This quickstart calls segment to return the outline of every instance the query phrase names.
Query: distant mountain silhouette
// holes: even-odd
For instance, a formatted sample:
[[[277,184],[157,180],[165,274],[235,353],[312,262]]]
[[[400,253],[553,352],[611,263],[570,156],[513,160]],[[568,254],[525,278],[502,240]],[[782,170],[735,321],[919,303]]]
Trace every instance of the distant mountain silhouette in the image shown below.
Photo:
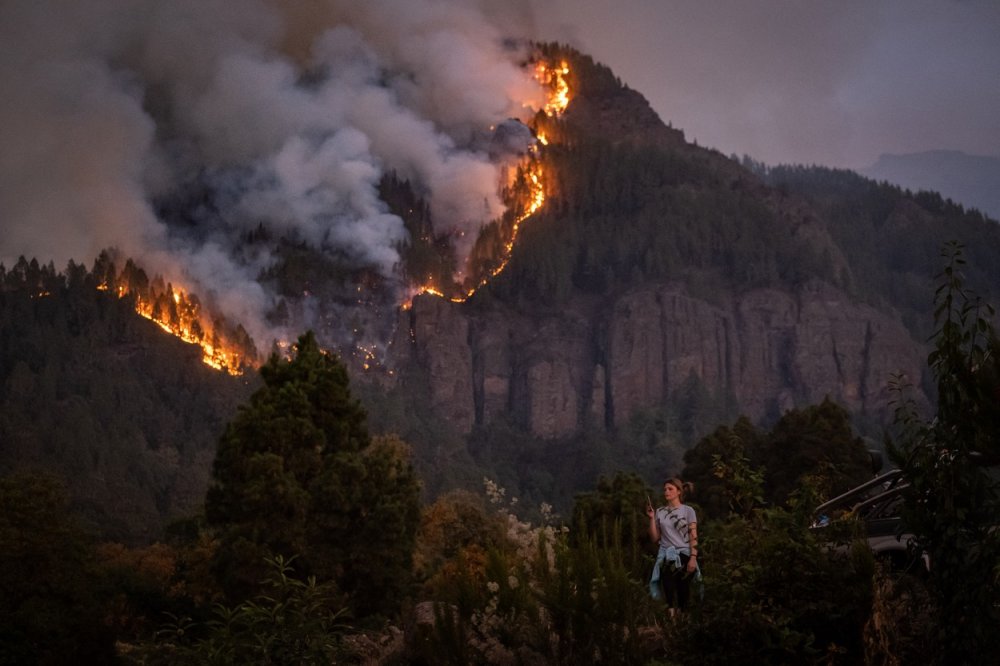
[[[873,166],[860,170],[861,174],[877,180],[884,180],[914,191],[923,190],[935,191],[967,208],[976,208],[995,220],[1000,220],[1000,156],[971,155],[960,151],[948,150],[936,150],[909,154],[883,154]]]

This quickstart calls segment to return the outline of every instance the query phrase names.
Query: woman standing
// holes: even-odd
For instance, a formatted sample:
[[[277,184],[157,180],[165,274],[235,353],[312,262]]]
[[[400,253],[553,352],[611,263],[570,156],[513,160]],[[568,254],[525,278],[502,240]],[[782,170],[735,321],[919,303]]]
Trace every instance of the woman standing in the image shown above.
[[[663,494],[667,504],[654,510],[650,502],[647,507],[650,538],[660,545],[650,581],[650,591],[653,599],[662,599],[665,592],[666,599],[671,617],[688,606],[692,580],[700,577],[697,561],[698,550],[697,519],[693,508],[683,503],[684,495],[692,490],[692,484],[683,482],[676,476],[664,482]]]

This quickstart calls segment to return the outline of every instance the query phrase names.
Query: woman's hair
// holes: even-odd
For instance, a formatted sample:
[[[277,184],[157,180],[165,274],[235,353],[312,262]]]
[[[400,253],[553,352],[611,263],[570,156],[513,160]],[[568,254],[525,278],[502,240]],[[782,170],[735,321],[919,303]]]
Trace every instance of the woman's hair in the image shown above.
[[[668,484],[672,485],[679,490],[681,500],[683,501],[686,496],[694,493],[694,484],[690,482],[684,482],[678,477],[670,477],[664,483],[664,485]]]

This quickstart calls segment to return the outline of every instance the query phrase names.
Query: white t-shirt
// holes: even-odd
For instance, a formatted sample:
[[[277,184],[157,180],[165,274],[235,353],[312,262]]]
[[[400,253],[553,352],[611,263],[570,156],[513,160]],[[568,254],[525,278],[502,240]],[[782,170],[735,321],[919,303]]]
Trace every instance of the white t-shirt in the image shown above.
[[[656,509],[656,518],[660,533],[659,546],[668,547],[672,546],[678,549],[682,548],[689,549],[689,525],[697,523],[696,513],[692,507],[683,504],[675,508],[663,506]]]

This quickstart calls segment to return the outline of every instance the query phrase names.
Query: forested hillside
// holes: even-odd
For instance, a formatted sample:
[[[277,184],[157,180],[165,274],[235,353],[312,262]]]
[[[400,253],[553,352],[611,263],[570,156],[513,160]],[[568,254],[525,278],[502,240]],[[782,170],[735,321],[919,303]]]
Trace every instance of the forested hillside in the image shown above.
[[[398,433],[411,443],[428,499],[454,487],[473,487],[485,471],[526,498],[568,508],[575,492],[612,470],[632,467],[652,477],[679,464],[683,453],[714,427],[750,410],[772,421],[790,406],[821,400],[825,392],[873,400],[900,358],[924,343],[931,328],[930,290],[944,239],[963,241],[970,259],[968,286],[989,297],[1000,280],[1000,232],[994,222],[926,192],[914,194],[846,172],[818,167],[770,167],[700,148],[657,117],[646,101],[591,58],[554,44],[539,52],[568,62],[573,101],[563,116],[535,119],[548,141],[537,157],[546,175],[546,204],[523,225],[508,266],[466,303],[432,307],[460,313],[400,367],[363,371],[358,348],[344,347],[378,433]],[[107,269],[105,257],[90,270],[75,263],[61,271],[32,259],[4,269],[2,294],[2,460],[6,470],[36,464],[71,476],[71,492],[103,530],[127,539],[155,534],[161,521],[192,506],[203,491],[217,437],[256,374],[233,379],[201,365],[196,349],[171,339],[133,311],[132,303],[96,289]],[[278,241],[277,260],[267,273],[284,299],[273,314],[282,321],[282,308],[332,306],[319,320],[318,339],[334,339],[337,331],[392,328],[386,284],[361,271],[334,270],[329,259],[262,227],[245,238],[249,248]],[[396,173],[386,173],[379,184],[382,197],[403,219],[413,241],[401,250],[403,274],[445,285],[455,269],[448,234],[436,232],[430,209],[411,184]],[[628,331],[669,336],[661,378],[643,379],[657,390],[629,386],[631,368],[611,362]],[[778,354],[769,366],[735,368],[733,340],[710,350],[697,345],[738,328],[760,310],[760,341],[741,341],[749,354]],[[800,323],[768,322],[789,307],[804,308],[832,297],[834,313]],[[809,360],[828,352],[804,342],[795,359],[785,356],[795,333],[835,336],[829,363]],[[469,350],[468,370],[454,358],[426,368],[436,348],[451,352],[479,337],[486,346]],[[472,256],[487,256],[510,219],[487,226]],[[551,355],[571,352],[592,360],[603,376],[586,367],[552,365]],[[905,323],[912,341],[888,335],[872,348],[870,331],[883,332],[891,319]],[[853,415],[866,434],[877,438],[884,421],[879,411]],[[648,323],[634,319],[650,309],[647,300],[674,304]],[[186,223],[183,198],[164,205],[174,224]],[[395,323],[403,347],[411,344],[405,312]],[[853,366],[861,388],[836,377]],[[624,399],[609,382],[645,393]],[[499,353],[496,345],[522,339],[511,352]],[[845,349],[884,356],[850,359]],[[546,405],[568,405],[553,421]],[[362,286],[370,296],[358,304],[353,300]],[[551,328],[554,347],[540,350]],[[465,395],[452,393],[461,382],[470,384]],[[854,338],[836,339],[849,324]],[[471,335],[455,328],[468,318]],[[464,409],[460,426],[448,415]],[[637,367],[656,368],[646,359],[636,359]],[[505,196],[521,197],[516,185]]]
[[[840,283],[842,260],[809,211],[763,186],[755,176],[718,153],[685,142],[681,131],[665,126],[640,95],[617,80],[609,70],[585,56],[553,45],[548,47],[555,56],[568,59],[575,98],[564,116],[539,123],[550,140],[541,157],[550,179],[545,207],[525,226],[523,238],[507,270],[493,284],[493,291],[502,297],[561,302],[574,291],[602,294],[650,281],[684,280],[715,301],[740,288],[796,285],[811,277]]]
[[[554,140],[539,159],[550,175],[545,206],[525,225],[507,268],[464,304],[424,294],[399,313],[392,367],[337,360],[308,333],[284,356],[236,377],[207,367],[199,347],[179,341],[136,312],[136,295],[108,288],[123,273],[152,288],[134,264],[117,271],[104,253],[90,269],[71,261],[64,271],[30,258],[0,269],[0,494],[9,510],[0,516],[1,656],[24,660],[76,653],[131,663],[192,663],[220,653],[246,663],[268,659],[438,663],[590,663],[616,654],[623,663],[888,663],[991,651],[996,580],[981,580],[995,560],[995,483],[978,461],[995,447],[996,335],[971,290],[990,295],[999,266],[996,224],[929,193],[910,193],[837,170],[742,163],[684,142],[682,133],[661,124],[640,96],[585,57],[548,47],[570,59],[581,99],[562,119],[543,123]],[[821,534],[811,529],[815,505],[871,477],[868,435],[890,428],[893,458],[916,483],[904,496],[906,517],[922,527],[919,543],[936,561],[929,587],[874,560],[855,521]],[[678,471],[697,484],[705,599],[681,623],[667,622],[646,588],[653,555],[641,516],[664,475]],[[380,187],[419,240],[402,253],[405,274],[450,279],[449,237],[435,233],[429,210],[409,184],[390,173]],[[887,405],[889,364],[924,365],[923,335],[936,329],[929,373],[941,420],[928,417],[925,393],[906,393],[894,423],[872,405]],[[325,259],[285,241],[270,277],[289,300],[324,278]],[[967,489],[941,512],[925,500],[952,481]],[[355,274],[335,273],[331,298],[347,308]],[[814,391],[827,385],[844,402],[871,410],[859,415]],[[965,244],[969,263],[953,247],[949,264],[939,258],[948,237]],[[496,243],[508,214],[479,243]],[[933,276],[943,270],[936,314]],[[753,405],[764,418],[740,417]],[[157,306],[172,319],[170,298]],[[327,331],[354,325],[338,318]],[[233,336],[251,346],[238,324]],[[263,229],[247,243],[267,242]]]
[[[8,269],[0,269],[0,469],[5,474],[16,470],[43,469],[63,477],[81,514],[107,538],[143,542],[160,535],[167,519],[188,516],[202,501],[217,440],[225,424],[258,381],[255,374],[233,377],[202,364],[200,349],[164,334],[158,326],[136,314],[132,301],[98,289],[100,278],[86,267],[71,262],[63,273],[53,266],[23,259]]]
[[[989,298],[1000,280],[1000,225],[933,192],[915,193],[844,170],[798,165],[769,166],[747,158],[730,157],[684,142],[682,132],[663,125],[642,97],[588,57],[550,44],[550,52],[569,60],[573,88],[579,96],[563,117],[540,123],[553,140],[542,155],[547,171],[554,177],[544,209],[524,228],[522,241],[507,270],[493,284],[493,294],[526,302],[563,302],[573,291],[600,294],[648,281],[682,280],[695,292],[714,300],[757,287],[791,288],[813,278],[829,283],[868,303],[896,310],[919,340],[927,339],[931,304],[926,292],[940,266],[943,243],[953,239],[969,248],[969,288]]]
[[[933,286],[945,240],[954,239],[970,248],[969,288],[989,298],[998,276],[1000,237],[996,224],[928,193],[914,194],[846,172],[814,167],[768,167],[686,143],[682,132],[664,124],[637,93],[592,59],[554,44],[541,49],[549,58],[566,59],[574,97],[563,116],[538,118],[538,130],[548,138],[538,157],[546,178],[545,205],[523,224],[508,266],[464,304],[454,304],[426,295],[401,317],[394,353],[400,365],[399,397],[420,396],[414,413],[435,412],[467,438],[468,450],[484,468],[496,470],[506,485],[531,498],[556,498],[565,507],[573,490],[603,471],[625,465],[652,475],[675,466],[683,452],[715,425],[744,413],[769,426],[786,410],[832,398],[849,407],[861,431],[876,443],[891,416],[889,380],[896,373],[931,393],[923,366],[933,319]],[[486,232],[480,245],[488,246],[495,234]]]
[[[995,220],[1000,219],[1000,155],[978,155],[956,150],[944,150],[940,149],[906,154],[882,154],[875,163],[859,171],[863,175],[879,181],[886,181],[914,191],[922,190],[935,191],[968,208],[975,208]]]
[[[914,192],[866,178],[850,171],[813,166],[766,166],[744,159],[745,164],[780,192],[804,198],[817,213],[824,226],[840,248],[850,267],[850,280],[846,286],[858,297],[873,303],[889,305],[899,311],[908,328],[920,339],[928,338],[930,322],[927,284],[942,264],[942,249],[947,241],[956,241],[964,246],[968,261],[965,270],[968,288],[994,302],[1000,281],[1000,225],[973,208],[968,210],[935,192],[923,191]]]

